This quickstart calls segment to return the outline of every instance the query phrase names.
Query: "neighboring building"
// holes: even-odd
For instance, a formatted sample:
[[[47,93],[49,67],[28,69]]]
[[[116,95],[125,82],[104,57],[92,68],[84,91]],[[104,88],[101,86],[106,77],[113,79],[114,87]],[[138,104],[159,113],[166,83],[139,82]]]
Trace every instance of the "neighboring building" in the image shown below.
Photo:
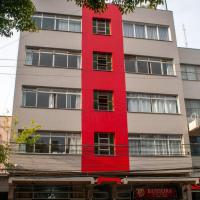
[[[181,70],[183,81],[184,94],[186,109],[187,119],[188,117],[189,130],[190,142],[192,158],[192,163],[194,168],[194,172],[192,175],[193,177],[200,178],[200,119],[200,95],[199,91],[200,87],[200,50],[194,49],[179,48],[180,61],[181,65]],[[198,185],[193,185],[192,188],[192,192],[193,200],[199,200],[200,198],[200,186]]]
[[[111,4],[105,13],[97,14],[88,9],[75,6],[72,2],[49,0],[33,1],[36,8],[36,13],[33,18],[41,31],[34,33],[21,33],[19,49],[13,114],[19,117],[18,131],[20,130],[33,119],[42,126],[40,133],[41,137],[35,145],[27,145],[16,152],[12,159],[18,170],[10,174],[9,182],[10,186],[9,200],[38,199],[80,199],[151,200],[182,200],[191,199],[190,185],[195,184],[198,179],[192,176],[192,161],[189,143],[188,124],[184,102],[188,91],[182,80],[180,63],[193,64],[191,60],[184,62],[184,49],[177,48],[173,16],[172,12],[168,11],[137,8],[134,13],[121,16],[120,11]]]
[[[10,116],[0,116],[0,145],[4,145],[10,141],[10,135],[11,127],[12,117]],[[8,174],[5,169],[5,166],[4,166],[0,164],[0,200],[6,200],[8,197]]]

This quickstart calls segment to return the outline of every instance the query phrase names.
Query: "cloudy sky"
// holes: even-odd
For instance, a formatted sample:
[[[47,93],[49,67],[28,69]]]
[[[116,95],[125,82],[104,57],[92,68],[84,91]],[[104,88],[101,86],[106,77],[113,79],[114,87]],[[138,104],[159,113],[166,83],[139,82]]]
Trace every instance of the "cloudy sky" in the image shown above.
[[[8,39],[6,38],[0,38],[0,95],[0,115],[8,114],[12,115],[12,109],[14,90],[15,79],[16,65],[19,37],[19,33],[15,33],[13,37]],[[167,0],[168,4],[168,9],[174,11],[174,16],[176,31],[177,36],[178,46],[183,47],[185,46],[185,42],[183,30],[183,24],[185,25],[188,43],[189,48],[200,48],[200,21],[199,23],[200,15],[199,9],[200,7],[200,0]]]

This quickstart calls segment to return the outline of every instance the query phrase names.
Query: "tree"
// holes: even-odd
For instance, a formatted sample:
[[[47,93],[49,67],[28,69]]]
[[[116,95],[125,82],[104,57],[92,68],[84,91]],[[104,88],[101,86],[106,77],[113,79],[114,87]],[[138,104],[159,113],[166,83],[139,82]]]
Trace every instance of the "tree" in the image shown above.
[[[16,29],[18,31],[35,31],[37,30],[35,25],[32,19],[32,15],[34,14],[35,10],[35,8],[31,0],[0,0],[0,36],[12,37],[13,33],[13,29]],[[106,10],[107,6],[106,2],[109,2],[114,4],[118,7],[122,14],[123,13],[132,12],[138,6],[144,3],[150,8],[156,8],[158,4],[163,4],[163,0],[112,0],[108,1],[104,0],[66,0],[69,1],[73,1],[78,5],[82,7],[86,7],[97,12],[102,12]]]
[[[6,132],[10,132],[11,137],[13,142],[19,144],[19,147],[27,144],[31,145],[35,144],[40,137],[40,135],[36,132],[42,127],[34,122],[36,121],[31,121],[29,127],[24,127],[22,131],[18,132],[16,132],[16,126],[18,123],[19,122],[15,119],[13,119],[12,129],[10,126],[8,129],[8,124],[5,123],[3,128],[5,131]],[[7,142],[0,144],[0,167],[3,166],[3,168],[8,169],[12,168],[13,166],[13,164],[9,162],[9,157],[12,152],[13,151],[11,145],[8,140]],[[8,121],[6,117],[5,118],[5,122],[7,122]]]
[[[14,27],[17,31],[35,31],[36,29],[36,27],[32,19],[32,15],[34,14],[35,10],[35,8],[31,0],[0,0],[0,36],[4,36],[9,37],[13,35],[13,31]]]
[[[164,3],[164,0],[107,0],[109,1],[101,0],[67,0],[70,1],[75,1],[76,4],[82,7],[84,6],[90,9],[95,11],[96,12],[102,12],[106,10],[107,6],[106,2],[109,2],[116,5],[118,7],[122,14],[125,13],[129,12],[133,12],[137,6],[139,6],[143,4],[147,5],[147,7],[151,8],[155,8],[159,5]]]

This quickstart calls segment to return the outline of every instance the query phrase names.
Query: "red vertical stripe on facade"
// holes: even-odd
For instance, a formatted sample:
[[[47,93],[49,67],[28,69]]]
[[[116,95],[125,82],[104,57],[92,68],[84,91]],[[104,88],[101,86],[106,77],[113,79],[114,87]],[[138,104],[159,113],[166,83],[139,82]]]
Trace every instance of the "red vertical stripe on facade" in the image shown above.
[[[82,142],[83,146],[82,155],[82,171],[85,172],[114,171],[129,171],[128,141],[127,122],[126,99],[125,83],[124,60],[122,25],[122,16],[117,7],[109,4],[108,9],[105,13],[97,14],[87,8],[83,8],[82,21]],[[115,143],[115,156],[98,156],[94,154],[94,136],[95,132],[110,132],[114,133]],[[100,90],[113,91],[114,112],[95,111],[93,107],[93,94],[94,90]],[[112,61],[113,71],[111,72],[93,71],[93,51],[102,52],[107,52],[112,53]],[[93,34],[92,25],[92,19],[95,18],[111,19],[111,35],[109,36],[97,35]]]

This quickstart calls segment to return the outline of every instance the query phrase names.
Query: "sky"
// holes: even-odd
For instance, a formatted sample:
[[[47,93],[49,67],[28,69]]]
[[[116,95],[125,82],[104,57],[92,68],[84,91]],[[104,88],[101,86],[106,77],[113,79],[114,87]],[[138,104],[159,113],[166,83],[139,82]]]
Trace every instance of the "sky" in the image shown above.
[[[14,94],[15,80],[16,66],[18,50],[19,38],[19,33],[15,32],[12,38],[0,37],[0,95],[0,115],[12,115],[13,98]],[[200,0],[167,0],[168,8],[169,10],[173,11],[177,38],[177,42],[179,47],[185,47],[185,42],[183,28],[183,23],[186,30],[187,39],[189,48],[195,48],[200,49],[200,14],[199,10],[200,6]]]

